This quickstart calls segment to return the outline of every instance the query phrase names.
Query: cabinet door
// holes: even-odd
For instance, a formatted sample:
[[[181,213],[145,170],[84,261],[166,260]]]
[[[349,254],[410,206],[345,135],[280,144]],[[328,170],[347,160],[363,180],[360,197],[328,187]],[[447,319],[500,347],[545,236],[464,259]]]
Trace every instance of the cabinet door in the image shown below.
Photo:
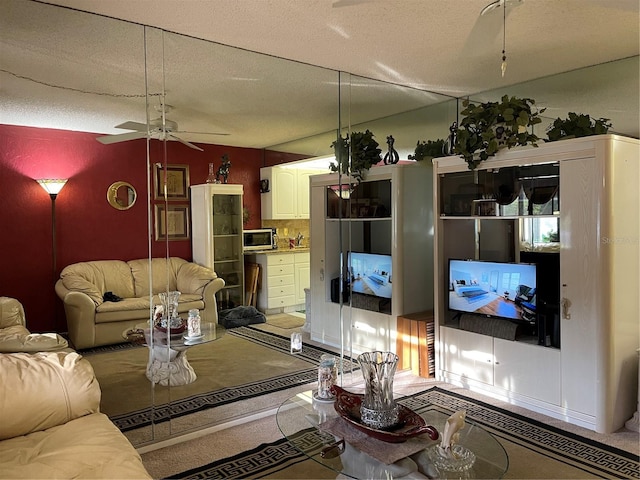
[[[461,378],[472,379],[491,385],[494,383],[493,364],[493,337],[447,327],[441,327],[440,332],[441,349],[443,356],[443,369]]]
[[[297,218],[306,219],[310,219],[310,186],[309,177],[319,172],[315,171],[299,170],[297,173]]]
[[[597,329],[596,320],[599,316],[599,298],[605,294],[600,280],[598,239],[599,239],[598,207],[603,175],[594,158],[560,162],[560,189],[562,197],[560,224],[560,234],[561,252],[560,256],[561,296],[567,304],[561,311],[562,398],[564,404],[568,409],[591,415],[595,414],[596,392],[596,378],[598,355],[595,336]]]
[[[273,168],[272,175],[273,173],[272,197],[273,219],[291,219],[296,217],[297,201],[296,197],[297,193],[297,175],[295,169],[281,168]]]
[[[306,299],[305,298],[305,291],[303,290],[310,288],[310,263],[295,263],[295,288],[296,304],[304,304]]]
[[[499,388],[557,405],[561,403],[560,350],[524,343],[494,338],[494,385]]]

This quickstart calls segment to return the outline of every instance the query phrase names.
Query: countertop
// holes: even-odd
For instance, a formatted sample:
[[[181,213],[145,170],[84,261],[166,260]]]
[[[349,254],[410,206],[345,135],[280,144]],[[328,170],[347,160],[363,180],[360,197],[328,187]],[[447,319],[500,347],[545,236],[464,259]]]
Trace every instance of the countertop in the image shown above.
[[[300,253],[309,252],[311,247],[295,247],[297,248],[291,248],[273,249],[263,250],[245,251],[243,255],[260,254],[283,254]]]

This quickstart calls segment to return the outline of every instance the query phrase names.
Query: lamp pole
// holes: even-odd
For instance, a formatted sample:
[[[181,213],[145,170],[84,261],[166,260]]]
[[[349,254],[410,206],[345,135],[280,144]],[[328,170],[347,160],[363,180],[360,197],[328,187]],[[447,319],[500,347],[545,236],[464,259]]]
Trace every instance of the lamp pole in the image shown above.
[[[57,253],[56,230],[55,199],[56,200],[58,194],[67,182],[67,179],[42,179],[37,181],[47,192],[51,199],[52,234],[52,258],[53,278],[55,282],[57,266]]]

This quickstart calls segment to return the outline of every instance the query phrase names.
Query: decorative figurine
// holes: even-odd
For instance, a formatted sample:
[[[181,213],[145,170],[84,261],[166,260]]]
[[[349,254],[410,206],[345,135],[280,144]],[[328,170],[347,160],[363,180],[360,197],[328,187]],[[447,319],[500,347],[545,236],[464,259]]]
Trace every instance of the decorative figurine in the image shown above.
[[[453,452],[453,447],[458,441],[460,435],[460,431],[465,425],[466,411],[460,410],[451,415],[446,422],[440,445],[438,447],[438,451],[440,455],[446,458],[453,459],[455,458]]]
[[[396,151],[393,146],[395,139],[391,135],[387,137],[388,152],[385,155],[383,160],[385,165],[398,163],[399,159],[399,155],[397,151]]]
[[[450,133],[447,139],[444,144],[443,149],[443,155],[448,156],[454,155],[454,147],[457,140],[457,136],[458,124],[454,121],[449,129]]]
[[[228,180],[229,171],[231,164],[227,154],[222,155],[222,164],[218,169],[216,173],[216,178],[218,183],[222,183],[227,184]],[[222,176],[222,182],[220,182],[220,176]]]

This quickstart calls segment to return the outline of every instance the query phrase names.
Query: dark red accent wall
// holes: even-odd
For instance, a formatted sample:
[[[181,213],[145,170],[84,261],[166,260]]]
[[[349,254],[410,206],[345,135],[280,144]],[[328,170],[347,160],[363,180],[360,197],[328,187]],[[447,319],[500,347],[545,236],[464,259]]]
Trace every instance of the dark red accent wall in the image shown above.
[[[146,140],[137,140],[107,145],[96,142],[96,134],[48,129],[0,125],[0,259],[0,296],[16,297],[24,305],[29,329],[34,332],[67,330],[62,303],[55,294],[54,285],[62,268],[76,262],[102,259],[128,260],[148,257]],[[246,228],[260,228],[259,168],[266,165],[264,150],[201,144],[202,153],[177,142],[167,142],[167,163],[189,165],[190,184],[204,183],[208,173],[208,163],[213,162],[216,169],[220,165],[222,154],[228,154],[231,163],[228,183],[244,184],[244,205],[250,210],[250,220]],[[137,190],[139,201],[128,211],[118,211],[107,204],[106,193],[110,184],[121,180],[131,183]],[[35,180],[40,178],[68,178],[67,183],[55,201],[57,264],[54,272],[52,256],[52,202],[49,196]],[[191,260],[191,241],[169,241],[169,254]],[[151,141],[150,157],[152,162],[164,162],[162,142]],[[152,241],[152,256],[166,256],[166,243]],[[279,154],[267,164],[283,163],[289,157]],[[289,161],[300,158],[292,155]]]

